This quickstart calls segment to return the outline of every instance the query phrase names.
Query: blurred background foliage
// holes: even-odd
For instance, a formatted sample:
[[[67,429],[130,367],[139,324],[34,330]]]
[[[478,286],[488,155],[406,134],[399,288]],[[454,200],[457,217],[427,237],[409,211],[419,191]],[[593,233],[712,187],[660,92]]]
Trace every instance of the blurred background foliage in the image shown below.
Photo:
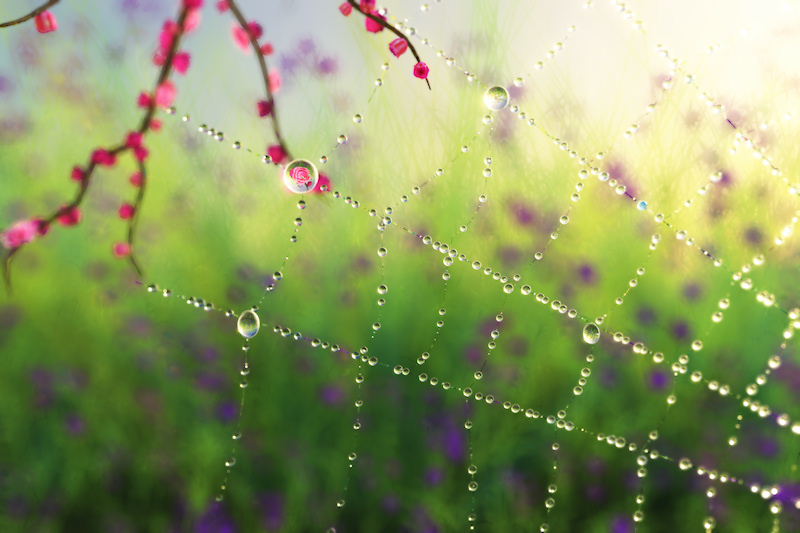
[[[159,114],[165,128],[147,135],[149,181],[135,244],[144,279],[110,252],[127,232],[117,207],[135,197],[130,157],[96,173],[77,228],[59,228],[24,248],[13,261],[13,293],[0,295],[0,531],[55,531],[446,531],[465,530],[472,511],[478,531],[535,531],[546,521],[552,531],[633,531],[637,493],[645,495],[643,531],[699,530],[710,515],[724,531],[797,530],[797,436],[775,424],[777,413],[796,419],[800,375],[794,339],[784,342],[788,310],[798,305],[797,243],[773,244],[798,211],[790,186],[797,160],[797,67],[784,53],[797,43],[796,8],[771,3],[754,13],[739,6],[677,3],[669,14],[646,2],[629,6],[441,1],[422,11],[417,3],[392,2],[388,12],[414,26],[421,55],[431,68],[432,92],[411,75],[411,54],[389,60],[387,33],[367,34],[357,14],[342,18],[335,2],[241,2],[247,17],[261,22],[276,51],[268,60],[282,75],[276,108],[291,151],[320,164],[340,195],[305,196],[306,210],[282,188],[279,171],[258,160],[274,139],[269,124],[253,112],[263,92],[253,54],[242,54],[230,40],[231,17],[206,5],[200,27],[184,41],[193,65],[177,84],[176,115]],[[75,192],[71,166],[85,164],[94,147],[115,145],[139,123],[136,95],[152,88],[158,71],[150,62],[162,22],[176,7],[152,0],[58,4],[59,31],[42,36],[29,24],[0,31],[0,226],[52,212]],[[240,312],[259,301],[262,331],[252,340],[241,431],[224,501],[215,502],[233,446],[241,398],[242,343],[232,318],[186,305],[179,294]],[[483,85],[503,84],[536,127],[505,108],[484,126]],[[599,442],[599,434],[622,437],[641,448],[656,428],[660,438],[649,446],[670,459],[649,461],[643,483],[636,475],[638,453]],[[755,396],[774,413],[761,418],[736,399],[777,354],[783,361]],[[272,331],[277,326],[354,351],[365,345],[381,362],[375,367]],[[584,156],[649,204],[646,212],[592,176],[578,177]],[[421,243],[422,234],[447,243],[471,259],[451,266],[445,291],[443,255]],[[746,482],[722,484],[677,468],[680,457]],[[783,172],[774,177],[724,119],[728,116]],[[470,268],[473,260],[507,276],[523,276],[509,296],[494,279]],[[666,356],[661,365],[612,338],[616,331]],[[604,315],[602,340],[591,348],[581,340],[584,323]],[[575,431],[557,430],[542,419],[566,407]],[[381,233],[367,210],[393,207],[392,224]],[[579,311],[573,319],[534,299],[538,292]],[[0,20],[10,20],[35,6],[17,2],[0,7]],[[747,263],[755,289],[743,290],[731,277]],[[470,386],[497,401],[466,403],[461,389]],[[682,354],[691,355],[687,374],[674,377],[670,365]],[[204,122],[227,135],[220,143],[196,130]],[[678,72],[654,47],[662,41],[683,70]],[[572,390],[587,365],[592,372],[580,397]],[[452,384],[450,391],[418,379],[421,372]],[[708,389],[710,379],[732,387],[728,398]],[[151,282],[174,291],[170,299],[144,290]],[[765,307],[755,296],[766,289],[780,305]],[[477,466],[478,491],[467,491],[471,463]],[[711,320],[724,297],[731,302],[720,323]],[[718,171],[722,179],[701,196],[696,192]],[[765,498],[750,491],[752,485],[780,488]],[[357,399],[363,399],[360,432],[353,431]],[[387,284],[386,306],[376,306],[378,285]],[[630,27],[637,16],[651,25],[644,34]],[[617,306],[640,267],[646,272]],[[725,259],[717,268],[698,248]],[[261,299],[278,268],[283,278]],[[492,157],[492,178],[483,178],[486,156]],[[410,376],[395,376],[394,365],[409,367]],[[235,139],[257,154],[230,149]],[[656,251],[648,249],[654,232],[662,236]],[[516,415],[502,406],[505,400],[522,407]],[[500,334],[494,351],[487,347],[494,329]],[[674,237],[685,229],[697,246]],[[691,383],[692,371],[702,371],[705,382]],[[664,213],[669,226],[654,223],[655,213]]]

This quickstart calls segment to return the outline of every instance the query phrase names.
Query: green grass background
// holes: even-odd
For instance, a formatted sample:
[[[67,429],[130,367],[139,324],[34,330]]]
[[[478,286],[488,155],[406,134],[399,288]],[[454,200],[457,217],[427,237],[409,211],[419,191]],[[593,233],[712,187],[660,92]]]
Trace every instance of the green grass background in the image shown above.
[[[273,140],[270,125],[253,112],[263,93],[254,57],[240,53],[229,37],[231,18],[205,6],[201,26],[184,41],[193,58],[188,76],[177,78],[176,116],[160,115],[164,129],[147,135],[149,180],[135,245],[143,279],[110,251],[127,233],[116,209],[136,194],[126,180],[134,168],[129,158],[95,173],[79,227],[59,228],[22,250],[13,261],[13,293],[0,295],[0,530],[17,531],[462,531],[475,511],[477,531],[535,531],[546,521],[552,531],[632,531],[640,486],[645,497],[643,531],[701,530],[708,515],[725,531],[796,530],[798,436],[745,408],[736,399],[777,353],[784,360],[755,398],[796,420],[799,377],[794,339],[781,347],[790,309],[798,305],[797,245],[791,236],[779,247],[773,241],[797,214],[797,197],[741,142],[733,154],[735,130],[699,96],[707,92],[746,136],[757,143],[791,184],[797,162],[796,86],[794,11],[775,4],[753,14],[739,7],[677,5],[673,14],[636,2],[629,21],[608,4],[442,2],[423,12],[416,3],[392,3],[389,13],[408,22],[430,46],[414,40],[431,69],[432,92],[411,75],[411,54],[389,60],[387,32],[368,35],[357,15],[344,19],[332,3],[298,3],[269,7],[243,2],[248,17],[262,22],[284,82],[275,102],[289,148],[296,154],[318,162],[342,196],[307,196],[305,211],[281,187],[279,170],[229,146],[236,139],[260,155]],[[97,147],[114,145],[138,124],[137,94],[152,87],[158,71],[148,61],[171,6],[142,1],[58,5],[59,31],[41,36],[29,24],[0,32],[0,225],[51,212],[76,191],[69,172]],[[241,393],[242,344],[233,319],[187,306],[177,295],[191,296],[240,312],[257,302],[288,254],[282,280],[260,303],[261,332],[252,340],[241,433],[223,502],[215,502],[231,451]],[[517,75],[525,81],[511,98],[539,127],[504,109],[485,127],[482,85],[511,85]],[[619,436],[642,447],[656,428],[660,438],[651,446],[670,459],[650,461],[643,486],[636,476],[638,454],[597,441],[598,434]],[[272,332],[277,325],[354,351],[365,345],[380,362],[374,367]],[[591,160],[649,204],[646,213],[593,176],[578,178],[580,156]],[[717,497],[706,498],[711,480],[676,467],[680,457],[746,482],[716,484]],[[454,263],[445,292],[443,256],[413,234],[448,243],[471,260]],[[513,293],[469,265],[475,260],[506,276],[522,275]],[[616,331],[666,356],[661,365],[612,339]],[[603,339],[591,348],[581,340],[585,321],[604,315]],[[688,380],[693,370],[732,387],[728,398]],[[576,430],[562,431],[542,420],[565,407]],[[661,42],[680,60],[668,92],[661,85],[673,67],[654,47]],[[368,211],[393,207],[392,223],[381,235]],[[579,311],[572,319],[535,300],[538,292]],[[689,372],[674,379],[669,366],[682,354],[690,354]],[[744,291],[732,277],[748,264],[755,289]],[[469,386],[498,400],[467,403],[460,389]],[[223,143],[196,132],[203,122],[227,134]],[[33,8],[21,3],[0,8],[3,21]],[[580,397],[571,393],[586,365],[593,371]],[[453,384],[449,391],[419,381],[422,372]],[[774,499],[751,493],[751,485],[781,488]],[[755,298],[762,289],[773,293],[780,306],[766,307]],[[151,282],[174,291],[170,300],[144,290]],[[697,195],[715,171],[725,171],[725,181]],[[724,297],[731,301],[720,324],[710,319]],[[467,491],[469,464],[478,466],[476,493]],[[384,308],[376,305],[380,283],[389,287]],[[647,271],[617,306],[640,266]],[[586,184],[577,203],[570,200],[578,180]],[[492,157],[493,177],[482,176],[486,156]],[[352,430],[360,397],[362,430]],[[504,400],[521,405],[522,414],[503,409]],[[685,229],[698,247],[674,238]],[[718,268],[697,247],[725,260]],[[501,335],[487,359],[492,328]],[[638,16],[646,22],[644,34],[631,27]],[[334,73],[320,70],[325,58],[335,62]],[[394,375],[395,364],[410,368],[410,376]],[[656,251],[648,249],[654,232],[662,236]],[[628,140],[622,134],[634,123],[640,130]],[[669,226],[654,223],[653,214],[664,213]],[[422,367],[415,360],[426,350],[432,355]],[[291,245],[298,215],[304,222]],[[535,295],[519,294],[527,282]]]

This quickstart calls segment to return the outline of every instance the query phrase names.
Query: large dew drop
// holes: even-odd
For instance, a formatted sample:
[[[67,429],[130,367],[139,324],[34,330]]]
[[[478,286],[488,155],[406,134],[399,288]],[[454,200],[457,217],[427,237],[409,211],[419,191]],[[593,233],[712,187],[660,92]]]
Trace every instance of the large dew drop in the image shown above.
[[[498,111],[504,108],[509,103],[509,93],[503,86],[495,86],[488,89],[487,90],[484,95],[484,103],[489,110]]]
[[[319,178],[318,172],[314,164],[309,161],[301,159],[297,159],[288,164],[285,168],[283,178],[285,186],[292,192],[302,194],[311,191],[317,185]]]
[[[237,324],[238,333],[248,339],[253,338],[258,333],[260,326],[260,320],[257,314],[251,310],[247,310],[240,315]]]
[[[584,327],[583,332],[583,338],[586,343],[591,344],[595,344],[599,341],[600,337],[600,331],[597,325],[593,323],[589,323]]]

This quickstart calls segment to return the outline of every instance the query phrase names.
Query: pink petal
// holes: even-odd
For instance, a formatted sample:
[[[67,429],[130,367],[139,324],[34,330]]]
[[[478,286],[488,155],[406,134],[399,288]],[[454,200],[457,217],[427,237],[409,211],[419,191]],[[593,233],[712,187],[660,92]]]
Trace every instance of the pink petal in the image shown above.
[[[249,36],[246,30],[235,24],[232,29],[232,35],[235,43],[242,51],[247,52],[249,48],[250,43]]]
[[[141,145],[142,141],[142,134],[138,132],[134,131],[134,132],[129,133],[126,139],[126,146],[130,148],[134,148]]]
[[[175,55],[173,65],[176,71],[181,74],[185,74],[188,69],[190,65],[190,54],[187,52],[180,52]]]
[[[134,207],[128,203],[123,203],[119,210],[119,217],[122,219],[130,219],[133,215],[135,211]]]
[[[257,103],[257,110],[260,117],[264,117],[270,114],[271,110],[271,104],[267,101],[263,100],[258,102]]]
[[[271,93],[276,93],[280,89],[281,85],[281,80],[279,72],[275,69],[270,69],[268,76],[269,85]]]
[[[374,33],[378,33],[384,30],[384,26],[375,21],[370,18],[365,18],[365,26],[368,32]],[[372,13],[376,16],[382,20],[386,20],[384,16]]]
[[[272,145],[267,148],[267,154],[271,158],[273,162],[280,164],[286,159],[287,155],[283,149],[280,145]]]
[[[129,180],[132,185],[136,187],[140,187],[143,183],[142,176],[140,172],[136,172],[130,176]]]
[[[5,248],[16,248],[24,244],[32,241],[36,238],[40,224],[34,220],[23,220],[18,222],[0,234],[0,241]]]
[[[347,2],[343,2],[339,7],[340,12],[346,17],[350,15],[352,12],[352,6]]]
[[[154,65],[159,66],[163,66],[166,61],[166,57],[165,53],[160,50],[158,50],[154,53],[153,57],[153,61]]]
[[[248,30],[250,34],[256,40],[260,39],[263,34],[263,29],[261,25],[254,21],[248,22]]]
[[[141,162],[145,161],[149,154],[149,151],[143,146],[138,146],[133,149],[134,156],[137,160]]]
[[[131,248],[129,244],[121,242],[114,244],[113,249],[113,253],[115,257],[119,258],[123,258],[129,256],[131,252]]]
[[[152,131],[159,131],[162,127],[162,121],[159,119],[155,118],[150,121],[150,125],[149,126]]]
[[[81,168],[77,166],[75,166],[72,171],[71,176],[73,180],[80,182],[84,180],[85,176],[85,171]]]
[[[398,57],[406,51],[408,47],[408,43],[404,39],[398,38],[393,40],[389,45],[390,52],[396,57]]]
[[[184,6],[188,9],[198,9],[202,7],[203,5],[203,0],[184,0],[183,2]]]
[[[201,18],[201,12],[196,9],[188,12],[184,22],[184,30],[187,34],[192,31],[199,25]]]
[[[220,13],[225,12],[229,7],[227,0],[219,0],[216,5],[217,9]]]
[[[63,226],[72,226],[78,224],[81,220],[81,211],[76,207],[64,207],[61,211],[57,217],[57,222]]]
[[[426,79],[428,75],[429,69],[427,65],[423,62],[418,62],[414,67],[413,72],[415,77],[422,79]]]
[[[261,53],[266,56],[273,54],[274,50],[273,45],[270,43],[265,43],[265,44],[261,46]]]
[[[155,94],[155,104],[162,107],[169,107],[172,103],[176,95],[176,90],[173,83],[169,80],[167,80],[157,87]]]
[[[151,98],[147,93],[143,92],[141,92],[138,97],[137,104],[140,107],[145,108],[150,106],[151,104]]]
[[[35,16],[34,22],[37,30],[41,33],[46,33],[58,30],[57,29],[57,22],[55,17],[50,11],[45,11]]]

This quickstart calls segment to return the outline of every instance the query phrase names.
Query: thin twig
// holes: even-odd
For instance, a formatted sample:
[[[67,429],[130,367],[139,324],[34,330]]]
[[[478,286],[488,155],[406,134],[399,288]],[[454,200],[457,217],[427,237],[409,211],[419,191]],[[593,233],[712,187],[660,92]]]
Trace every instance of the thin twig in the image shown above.
[[[46,10],[50,7],[58,3],[61,0],[49,0],[48,2],[24,16],[4,23],[0,23],[0,28],[8,27],[20,24],[35,17]]]
[[[164,63],[161,68],[156,84],[156,88],[167,80],[184,31],[184,25],[189,11],[187,7],[182,7],[177,20],[178,31],[173,40]],[[97,163],[90,160],[89,165],[87,166],[77,194],[71,202],[60,207],[43,220],[42,224],[48,227],[65,211],[80,205],[91,183],[91,178]],[[7,292],[11,293],[11,276],[10,269],[12,257],[25,244],[12,248],[7,252],[3,262],[3,276]],[[144,135],[150,127],[156,107],[155,97],[151,97],[147,110],[138,131]],[[124,142],[108,150],[110,155],[115,156],[130,149]],[[133,223],[129,228],[129,244],[133,242]],[[131,263],[141,276],[141,270],[131,256]],[[144,190],[140,189],[137,205],[143,195]],[[53,4],[59,0],[49,0]],[[38,9],[44,10],[48,5]]]
[[[359,4],[357,4],[355,0],[348,0],[348,3],[354,8],[368,18],[379,24],[383,27],[391,31],[406,42],[410,50],[418,63],[422,61],[411,41],[401,32],[393,26],[387,23],[384,19],[362,10]],[[428,86],[429,90],[431,90],[431,86],[429,81],[426,76],[425,80]]]
[[[289,160],[293,159],[288,149],[285,144],[280,132],[276,108],[274,104],[273,94],[270,86],[268,69],[264,55],[255,37],[249,29],[247,21],[243,14],[236,4],[234,0],[228,0],[228,6],[239,24],[249,37],[251,45],[258,59],[267,94],[267,98],[270,108],[270,115],[275,135],[278,143]]]
[[[143,161],[137,160],[141,182],[138,188],[138,193],[133,208],[133,212],[129,222],[127,241],[129,248],[129,258],[132,265],[137,272],[140,278],[142,278],[143,274],[134,257],[134,251],[133,242],[136,224],[138,217],[140,207],[142,203],[147,182],[146,172],[146,168]]]

